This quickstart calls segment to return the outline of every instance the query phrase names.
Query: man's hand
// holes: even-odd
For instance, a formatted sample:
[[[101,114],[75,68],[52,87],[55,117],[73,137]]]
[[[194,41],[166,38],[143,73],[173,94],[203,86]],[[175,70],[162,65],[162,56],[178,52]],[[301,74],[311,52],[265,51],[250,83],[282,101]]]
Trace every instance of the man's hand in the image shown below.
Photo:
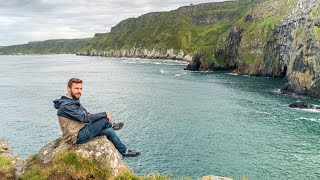
[[[107,119],[108,119],[111,124],[113,120],[112,118],[112,115],[110,113],[106,113]]]

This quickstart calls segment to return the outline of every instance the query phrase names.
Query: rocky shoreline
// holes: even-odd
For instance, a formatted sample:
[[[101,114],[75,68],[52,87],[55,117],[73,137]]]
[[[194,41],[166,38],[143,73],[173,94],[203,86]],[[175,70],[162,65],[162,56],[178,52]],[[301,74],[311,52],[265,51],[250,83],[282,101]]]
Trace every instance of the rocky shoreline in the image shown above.
[[[124,49],[118,50],[102,51],[92,50],[89,52],[77,52],[76,55],[85,56],[93,56],[114,57],[121,57],[138,58],[159,59],[182,60],[181,61],[191,62],[193,57],[192,56],[187,54],[182,50],[176,51],[173,49],[169,49],[162,51],[154,49],[151,50],[139,48],[134,48],[130,49]]]

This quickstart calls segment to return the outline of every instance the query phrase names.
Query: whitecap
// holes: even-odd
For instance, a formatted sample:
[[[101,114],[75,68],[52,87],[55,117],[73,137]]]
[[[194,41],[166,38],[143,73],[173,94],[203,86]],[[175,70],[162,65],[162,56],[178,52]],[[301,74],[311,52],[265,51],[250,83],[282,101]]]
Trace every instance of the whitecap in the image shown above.
[[[131,64],[137,64],[139,62],[132,61],[128,61],[124,63]]]
[[[231,75],[235,76],[239,75],[236,73],[225,73]]]
[[[260,111],[256,111],[255,113],[257,114],[266,115],[271,115],[272,113]]]
[[[163,74],[167,73],[166,72],[165,70],[161,69],[159,69],[159,72]]]
[[[312,118],[301,117],[296,120],[306,120],[314,122],[319,122],[319,119],[313,118]]]
[[[299,110],[307,112],[318,113],[320,113],[320,109],[305,109],[295,108],[291,108],[294,109]]]
[[[281,89],[280,88],[278,89],[273,90],[271,91],[277,94],[281,94]]]

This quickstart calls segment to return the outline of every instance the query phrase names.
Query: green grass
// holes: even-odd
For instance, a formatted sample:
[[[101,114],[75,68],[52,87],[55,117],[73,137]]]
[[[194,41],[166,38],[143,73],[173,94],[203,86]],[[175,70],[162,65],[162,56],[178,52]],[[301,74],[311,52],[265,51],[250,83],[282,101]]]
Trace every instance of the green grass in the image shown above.
[[[55,155],[53,162],[54,166],[53,171],[58,174],[59,173],[67,174],[71,176],[74,179],[86,179],[92,177],[99,177],[105,179],[107,179],[110,173],[110,170],[106,167],[99,167],[99,165],[94,160],[80,157],[74,152],[61,151]]]
[[[314,32],[318,42],[320,42],[320,28],[318,27],[314,27]]]
[[[35,154],[34,154],[29,157],[30,161],[34,161],[39,159],[39,154],[37,153]]]
[[[32,168],[28,170],[19,178],[22,180],[47,180],[49,176],[49,170],[41,168],[40,166],[35,165],[31,167]]]
[[[2,171],[10,169],[12,167],[12,163],[10,159],[4,157],[0,157],[0,171]]]
[[[12,160],[9,159],[4,157],[0,157],[0,180],[1,178],[1,177],[5,179],[14,179],[14,172],[13,167]]]
[[[320,16],[320,8],[319,10],[320,3],[319,3],[313,7],[311,13],[310,11],[310,16],[314,21],[318,21],[320,18],[319,14]]]

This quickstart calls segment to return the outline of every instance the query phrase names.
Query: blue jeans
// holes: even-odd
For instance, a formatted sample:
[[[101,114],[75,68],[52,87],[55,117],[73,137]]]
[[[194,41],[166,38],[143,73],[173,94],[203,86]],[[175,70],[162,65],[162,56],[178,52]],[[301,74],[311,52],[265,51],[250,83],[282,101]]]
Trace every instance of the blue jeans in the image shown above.
[[[79,131],[77,139],[77,144],[81,144],[85,143],[95,137],[104,135],[113,143],[116,148],[120,153],[121,154],[125,153],[126,149],[127,149],[126,146],[122,143],[112,127],[112,124],[109,122],[107,118],[102,118],[98,120],[91,123],[86,124],[83,128]]]

